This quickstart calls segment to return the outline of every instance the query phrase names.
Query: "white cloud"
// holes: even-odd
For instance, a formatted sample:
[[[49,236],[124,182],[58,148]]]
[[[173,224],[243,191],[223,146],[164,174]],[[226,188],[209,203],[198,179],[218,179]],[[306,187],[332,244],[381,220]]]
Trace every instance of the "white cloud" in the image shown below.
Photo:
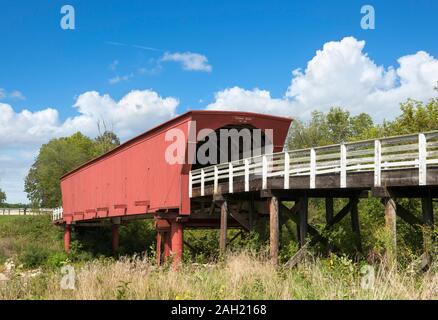
[[[102,120],[119,135],[123,141],[175,116],[177,107],[179,103],[178,99],[171,97],[162,97],[153,90],[133,90],[117,101],[106,94],[102,95],[95,91],[85,92],[78,97],[74,105],[79,115],[68,118],[64,121],[60,121],[58,111],[50,108],[34,112],[27,110],[17,112],[8,104],[0,103],[0,187],[8,194],[8,201],[15,202],[26,200],[23,193],[24,185],[24,178],[35,157],[40,146],[51,138],[70,135],[79,131],[93,138],[98,134],[97,123]]]
[[[212,66],[208,62],[207,57],[201,54],[189,52],[179,53],[180,52],[172,53],[167,52],[162,56],[161,61],[171,61],[178,62],[182,63],[183,70],[195,71],[212,72]]]
[[[298,69],[293,71],[291,83],[287,89],[284,97],[276,99],[270,97],[270,92],[258,89],[248,90],[236,87],[215,93],[216,101],[209,105],[207,109],[218,109],[264,111],[268,113],[285,114],[297,117],[308,117],[313,110],[327,111],[331,106],[341,106],[349,110],[353,113],[366,112],[373,116],[375,120],[380,121],[384,118],[391,119],[399,113],[399,103],[409,98],[421,100],[427,100],[437,94],[433,89],[438,80],[438,60],[423,51],[400,57],[396,68],[392,66],[386,68],[378,65],[363,51],[365,45],[365,41],[359,41],[352,37],[347,37],[339,41],[334,41],[326,43],[307,64],[306,69],[302,71]]]
[[[278,99],[272,98],[269,91],[256,89],[251,90],[247,90],[237,87],[231,88],[215,93],[215,102],[207,106],[207,109],[212,110],[248,111],[253,112],[271,114],[279,114],[286,115],[291,112],[291,103],[285,99]]]
[[[26,98],[20,91],[16,90],[14,90],[11,92],[6,91],[4,88],[0,88],[0,100],[6,99],[25,100]]]
[[[132,73],[127,75],[121,76],[116,76],[108,80],[109,84],[116,84],[120,82],[128,81],[129,79],[133,77],[133,75]]]
[[[97,133],[97,122],[104,120],[106,124],[112,126],[117,134],[123,139],[129,138],[136,134],[140,133],[150,127],[168,119],[176,115],[176,108],[179,103],[178,99],[172,97],[162,98],[155,91],[149,90],[133,90],[118,101],[113,100],[109,95],[101,95],[95,91],[86,92],[78,97],[75,106],[80,115],[66,120],[62,125],[63,131],[69,133],[80,128],[83,133],[93,136]]]

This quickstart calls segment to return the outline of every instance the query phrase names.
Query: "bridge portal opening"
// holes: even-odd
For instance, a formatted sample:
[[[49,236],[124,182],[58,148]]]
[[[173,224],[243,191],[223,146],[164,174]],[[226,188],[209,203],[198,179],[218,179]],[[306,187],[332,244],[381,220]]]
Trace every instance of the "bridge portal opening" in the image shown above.
[[[192,170],[222,163],[244,159],[272,152],[273,143],[269,133],[266,133],[262,130],[250,125],[237,125],[233,124],[219,128],[211,132],[198,142],[196,146],[196,162],[192,166]]]

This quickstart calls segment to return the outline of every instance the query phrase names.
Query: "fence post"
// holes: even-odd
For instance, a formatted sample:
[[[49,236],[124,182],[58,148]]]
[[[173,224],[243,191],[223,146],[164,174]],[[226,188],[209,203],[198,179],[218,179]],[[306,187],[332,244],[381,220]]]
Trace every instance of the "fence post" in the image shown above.
[[[311,148],[310,151],[310,188],[313,189],[316,187],[316,152],[314,148]]]
[[[204,169],[201,169],[201,196],[204,196],[205,192],[205,173]]]
[[[374,157],[374,186],[376,187],[380,187],[381,185],[381,144],[380,140],[375,140]]]
[[[214,167],[214,194],[217,194],[218,190],[218,178],[219,174],[218,173],[218,169],[216,165]]]
[[[233,193],[233,165],[230,161],[229,166],[229,193]]]
[[[262,160],[262,189],[267,189],[267,177],[268,165],[267,156],[265,155],[263,155]]]
[[[249,190],[249,160],[247,159],[244,160],[245,166],[245,192],[248,192]]]
[[[427,145],[426,138],[424,134],[420,133],[418,137],[419,158],[419,185],[426,185],[427,181]]]
[[[193,197],[192,196],[192,190],[193,182],[192,171],[189,171],[189,198]]]
[[[288,152],[285,152],[284,155],[284,189],[289,189],[289,183],[290,165],[290,156]]]
[[[347,161],[347,157],[346,152],[347,154],[346,146],[343,144],[341,144],[340,147],[340,156],[341,154],[340,163],[340,187],[342,188],[346,188],[346,173]]]

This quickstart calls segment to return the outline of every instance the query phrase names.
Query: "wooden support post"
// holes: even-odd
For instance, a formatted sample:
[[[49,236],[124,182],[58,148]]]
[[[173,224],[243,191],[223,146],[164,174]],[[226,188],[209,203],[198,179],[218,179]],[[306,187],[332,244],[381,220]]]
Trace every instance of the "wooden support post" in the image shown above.
[[[163,252],[164,258],[164,262],[166,262],[167,261],[169,256],[170,256],[171,248],[171,235],[170,231],[166,231],[165,233],[164,231],[164,254]]]
[[[307,233],[308,215],[308,200],[307,196],[306,196],[299,199],[300,204],[299,217],[299,242],[300,246],[304,246],[306,242]]]
[[[64,249],[66,253],[70,253],[70,249],[71,235],[71,226],[67,224],[66,224],[64,228]]]
[[[271,260],[274,265],[278,265],[279,238],[279,205],[278,198],[274,196],[270,200],[270,227],[270,256]]]
[[[176,269],[179,267],[182,261],[183,253],[183,223],[181,222],[176,219],[171,222],[171,247],[173,258],[173,268]]]
[[[424,249],[426,253],[430,252],[432,244],[433,238],[432,239],[433,233],[434,222],[433,211],[433,205],[432,198],[433,197],[429,196],[421,199],[422,205],[423,225],[424,223],[423,234],[423,241]]]
[[[220,235],[219,244],[220,252],[223,253],[225,252],[227,239],[227,226],[228,210],[228,206],[227,201],[223,201],[221,204],[221,208],[220,229]]]
[[[333,198],[325,198],[326,217],[326,223],[330,225],[333,219],[334,213],[334,205]]]
[[[385,210],[385,224],[387,232],[390,238],[390,242],[386,250],[387,252],[388,262],[393,265],[396,261],[396,209],[396,205],[395,201],[391,198],[384,198]]]
[[[249,207],[249,219],[250,231],[252,231],[254,227],[254,209],[253,198],[251,197],[248,204],[249,204],[248,209]]]
[[[156,262],[159,267],[161,264],[161,249],[162,237],[162,233],[159,231],[157,231],[156,240]]]
[[[119,230],[120,224],[112,224],[112,249],[113,253],[116,253],[118,251],[119,245]]]
[[[351,224],[355,239],[357,252],[358,251],[362,253],[363,252],[362,247],[359,219],[358,212],[358,198],[352,198],[350,199],[351,205]]]
[[[333,198],[329,197],[330,198],[325,198],[326,219],[326,224],[329,225],[332,223],[334,215],[334,203]],[[329,243],[327,248],[329,252],[332,252],[333,250],[333,246]]]

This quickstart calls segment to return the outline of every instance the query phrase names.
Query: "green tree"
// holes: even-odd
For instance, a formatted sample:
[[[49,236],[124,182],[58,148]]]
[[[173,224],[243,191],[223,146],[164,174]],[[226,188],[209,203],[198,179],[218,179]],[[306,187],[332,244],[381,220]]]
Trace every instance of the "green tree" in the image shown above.
[[[79,132],[69,137],[53,139],[41,147],[38,155],[25,180],[25,190],[29,199],[34,206],[49,207],[55,207],[61,205],[60,177],[70,171],[95,157],[98,153],[95,142]]]
[[[6,199],[6,195],[5,192],[3,192],[0,188],[0,205],[5,203]]]
[[[395,120],[390,122],[386,121],[383,126],[384,128],[384,134],[387,136],[392,135],[405,134],[430,131],[438,129],[438,98],[431,98],[428,102],[424,103],[420,101],[409,99],[405,102],[401,103],[400,107],[401,109],[401,113]],[[436,88],[437,92],[438,88]]]
[[[98,136],[95,140],[96,146],[96,150],[99,155],[107,152],[111,150],[120,145],[120,141],[118,137],[114,132],[110,131],[105,131],[105,132]]]
[[[310,121],[304,123],[298,120],[294,121],[289,132],[289,136],[288,143],[289,149],[298,149],[332,144],[336,144],[349,141],[369,138],[374,137],[379,134],[379,127],[374,125],[373,121],[370,115],[363,113],[356,116],[351,116],[349,112],[339,107],[333,107],[325,114],[319,111],[312,112]]]

